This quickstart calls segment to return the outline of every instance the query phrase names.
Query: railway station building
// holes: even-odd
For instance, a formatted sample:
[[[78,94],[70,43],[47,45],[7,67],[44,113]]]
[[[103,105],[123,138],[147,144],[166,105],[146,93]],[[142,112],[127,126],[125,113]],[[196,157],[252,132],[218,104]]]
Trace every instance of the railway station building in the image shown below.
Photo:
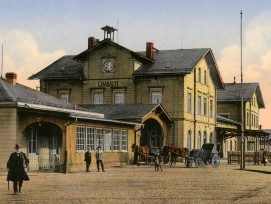
[[[157,114],[155,118],[147,120],[139,117],[137,122],[144,123],[140,138],[139,145],[161,146],[172,144],[192,149],[201,147],[202,143],[211,142],[216,143],[216,133],[215,128],[217,118],[216,114],[217,90],[225,88],[217,66],[212,50],[208,48],[167,50],[158,50],[151,41],[146,43],[146,51],[135,52],[114,42],[114,28],[107,26],[102,28],[104,32],[104,38],[101,42],[94,37],[88,37],[87,49],[74,56],[64,56],[28,79],[40,79],[40,91],[85,108],[92,111],[110,115],[110,110],[123,110],[117,119],[122,120],[129,118],[129,114],[125,111],[127,107],[132,107],[135,112],[143,106],[159,104],[163,108],[162,112]],[[167,116],[165,121],[163,114]],[[164,122],[158,122],[162,118]]]

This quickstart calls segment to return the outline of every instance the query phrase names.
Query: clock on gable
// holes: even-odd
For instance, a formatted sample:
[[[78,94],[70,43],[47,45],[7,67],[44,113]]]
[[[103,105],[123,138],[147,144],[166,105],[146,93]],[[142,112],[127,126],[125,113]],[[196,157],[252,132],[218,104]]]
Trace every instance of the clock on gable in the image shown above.
[[[105,72],[113,72],[114,70],[114,60],[112,59],[104,59],[102,62],[102,70]]]

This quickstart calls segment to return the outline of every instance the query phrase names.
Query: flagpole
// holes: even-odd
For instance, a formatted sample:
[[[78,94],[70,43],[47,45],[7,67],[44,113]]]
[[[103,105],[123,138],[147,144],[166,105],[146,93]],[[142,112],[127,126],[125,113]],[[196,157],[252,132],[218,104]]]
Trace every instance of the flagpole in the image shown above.
[[[243,13],[241,9],[240,16],[240,42],[241,60],[240,66],[241,70],[241,158],[240,169],[245,169],[245,146],[244,139],[245,141],[244,134],[244,119],[243,96],[243,78],[242,55],[243,54],[242,51],[242,17]]]

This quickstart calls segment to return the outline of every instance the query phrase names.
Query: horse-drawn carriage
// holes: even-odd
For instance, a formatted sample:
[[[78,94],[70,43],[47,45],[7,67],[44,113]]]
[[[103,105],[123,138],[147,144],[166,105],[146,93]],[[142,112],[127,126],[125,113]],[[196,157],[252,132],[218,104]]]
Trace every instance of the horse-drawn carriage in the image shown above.
[[[175,147],[173,144],[169,146],[164,146],[163,149],[163,159],[164,163],[169,163],[170,167],[175,167],[177,162],[178,158],[184,159],[184,158],[188,157],[189,150],[187,148],[179,147]]]
[[[150,146],[140,146],[133,144],[132,147],[132,149],[135,154],[135,162],[138,166],[143,163],[143,164],[147,165],[154,162],[154,158],[159,152],[160,154],[160,149],[158,147]]]
[[[205,143],[207,144],[203,144],[201,149],[194,149],[191,151],[189,156],[185,158],[185,163],[186,167],[191,167],[193,163],[194,163],[196,167],[204,167],[207,165],[211,164],[214,168],[219,166],[220,162],[219,156],[217,151],[215,150],[214,145],[215,144],[209,143]]]

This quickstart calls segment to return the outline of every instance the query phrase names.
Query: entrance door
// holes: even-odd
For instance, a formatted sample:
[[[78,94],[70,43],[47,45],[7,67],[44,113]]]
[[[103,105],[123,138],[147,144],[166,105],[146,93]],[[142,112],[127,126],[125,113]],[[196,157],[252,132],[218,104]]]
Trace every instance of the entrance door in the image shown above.
[[[160,125],[157,121],[153,119],[149,119],[143,124],[145,125],[141,132],[140,145],[141,146],[149,146],[162,147],[163,145],[163,140],[162,129]]]
[[[59,154],[61,146],[61,131],[59,127],[51,123],[47,123],[43,122],[45,123],[40,123],[32,124],[31,127],[27,128],[28,142],[28,151],[30,163],[29,170],[46,170],[55,171],[59,170],[60,157]]]

